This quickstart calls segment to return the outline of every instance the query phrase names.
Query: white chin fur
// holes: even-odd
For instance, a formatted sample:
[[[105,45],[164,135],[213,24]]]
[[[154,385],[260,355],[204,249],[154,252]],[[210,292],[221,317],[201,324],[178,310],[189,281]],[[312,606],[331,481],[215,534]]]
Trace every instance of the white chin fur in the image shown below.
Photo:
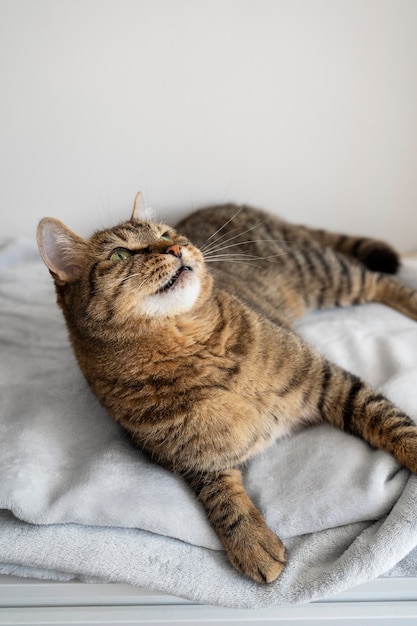
[[[199,277],[193,272],[184,276],[185,280],[177,283],[169,290],[149,296],[143,301],[139,305],[141,313],[149,317],[171,317],[178,314],[187,312],[193,308],[200,294],[201,287]]]

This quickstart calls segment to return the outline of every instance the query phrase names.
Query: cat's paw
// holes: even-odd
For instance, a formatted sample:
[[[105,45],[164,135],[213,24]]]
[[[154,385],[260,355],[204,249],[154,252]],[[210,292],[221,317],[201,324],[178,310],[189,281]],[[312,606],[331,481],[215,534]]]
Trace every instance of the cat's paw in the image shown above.
[[[257,582],[262,583],[271,583],[279,576],[284,568],[286,562],[285,553],[285,548],[283,544],[276,534],[271,531],[266,525],[262,525],[261,528],[252,528],[252,532],[246,536],[245,540],[239,547],[233,542],[234,545],[225,545],[229,559],[232,564],[236,569]]]
[[[414,439],[409,438],[404,438],[404,440],[397,444],[394,452],[393,453],[396,458],[408,469],[413,473],[417,475],[417,428],[415,428]]]
[[[391,454],[403,465],[414,474],[417,474],[417,424],[410,418],[398,410],[394,408],[397,414],[394,420],[382,423],[385,429],[379,432],[380,437],[375,443],[371,441],[375,446],[385,450]]]

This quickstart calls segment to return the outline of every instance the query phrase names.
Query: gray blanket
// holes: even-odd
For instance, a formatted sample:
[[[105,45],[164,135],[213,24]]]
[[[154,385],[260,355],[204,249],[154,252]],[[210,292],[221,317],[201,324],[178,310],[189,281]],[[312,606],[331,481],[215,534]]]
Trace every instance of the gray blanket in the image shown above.
[[[246,579],[232,569],[199,504],[181,480],[145,459],[92,396],[74,360],[60,311],[56,307],[53,284],[32,240],[0,241],[0,573],[65,580],[76,578],[87,581],[119,581],[183,597],[199,602],[235,607],[276,605],[312,601],[382,575],[417,575],[417,479],[386,453],[372,449],[363,442],[327,426],[314,427],[278,443],[249,463],[245,471],[246,488],[273,530],[277,532],[287,545],[289,563],[279,580],[265,587]],[[416,419],[417,403],[414,390],[417,379],[417,323],[378,304],[311,314],[299,323],[299,332],[329,358],[365,378]],[[405,260],[402,278],[417,285],[417,261]]]

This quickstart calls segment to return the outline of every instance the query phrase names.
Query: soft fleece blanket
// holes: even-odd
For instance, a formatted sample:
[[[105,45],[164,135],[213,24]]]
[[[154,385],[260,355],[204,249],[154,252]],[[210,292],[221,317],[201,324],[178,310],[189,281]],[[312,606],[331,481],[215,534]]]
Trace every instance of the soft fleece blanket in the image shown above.
[[[56,305],[52,281],[38,254],[34,240],[0,240],[0,573],[64,580],[120,581],[214,605],[253,607],[312,601],[382,575],[417,575],[417,479],[384,452],[373,450],[361,441],[327,426],[314,427],[277,443],[264,454],[250,462],[245,471],[246,488],[270,525],[287,544],[289,563],[277,582],[264,587],[242,577],[232,569],[198,502],[180,480],[142,457],[90,393],[73,357],[60,311]],[[417,324],[396,312],[376,304],[311,314],[298,324],[301,334],[332,360],[363,376],[416,419],[417,415]],[[417,260],[404,260],[402,278],[417,285]]]

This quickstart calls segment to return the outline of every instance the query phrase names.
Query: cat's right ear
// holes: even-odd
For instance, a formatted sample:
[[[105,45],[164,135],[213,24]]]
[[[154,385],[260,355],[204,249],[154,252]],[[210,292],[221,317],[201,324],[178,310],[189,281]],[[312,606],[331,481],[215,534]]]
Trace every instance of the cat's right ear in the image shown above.
[[[43,260],[50,272],[56,283],[60,285],[77,280],[81,273],[81,266],[82,258],[86,250],[86,241],[74,233],[61,222],[53,218],[45,218],[40,221],[37,231],[37,240],[40,253]]]

